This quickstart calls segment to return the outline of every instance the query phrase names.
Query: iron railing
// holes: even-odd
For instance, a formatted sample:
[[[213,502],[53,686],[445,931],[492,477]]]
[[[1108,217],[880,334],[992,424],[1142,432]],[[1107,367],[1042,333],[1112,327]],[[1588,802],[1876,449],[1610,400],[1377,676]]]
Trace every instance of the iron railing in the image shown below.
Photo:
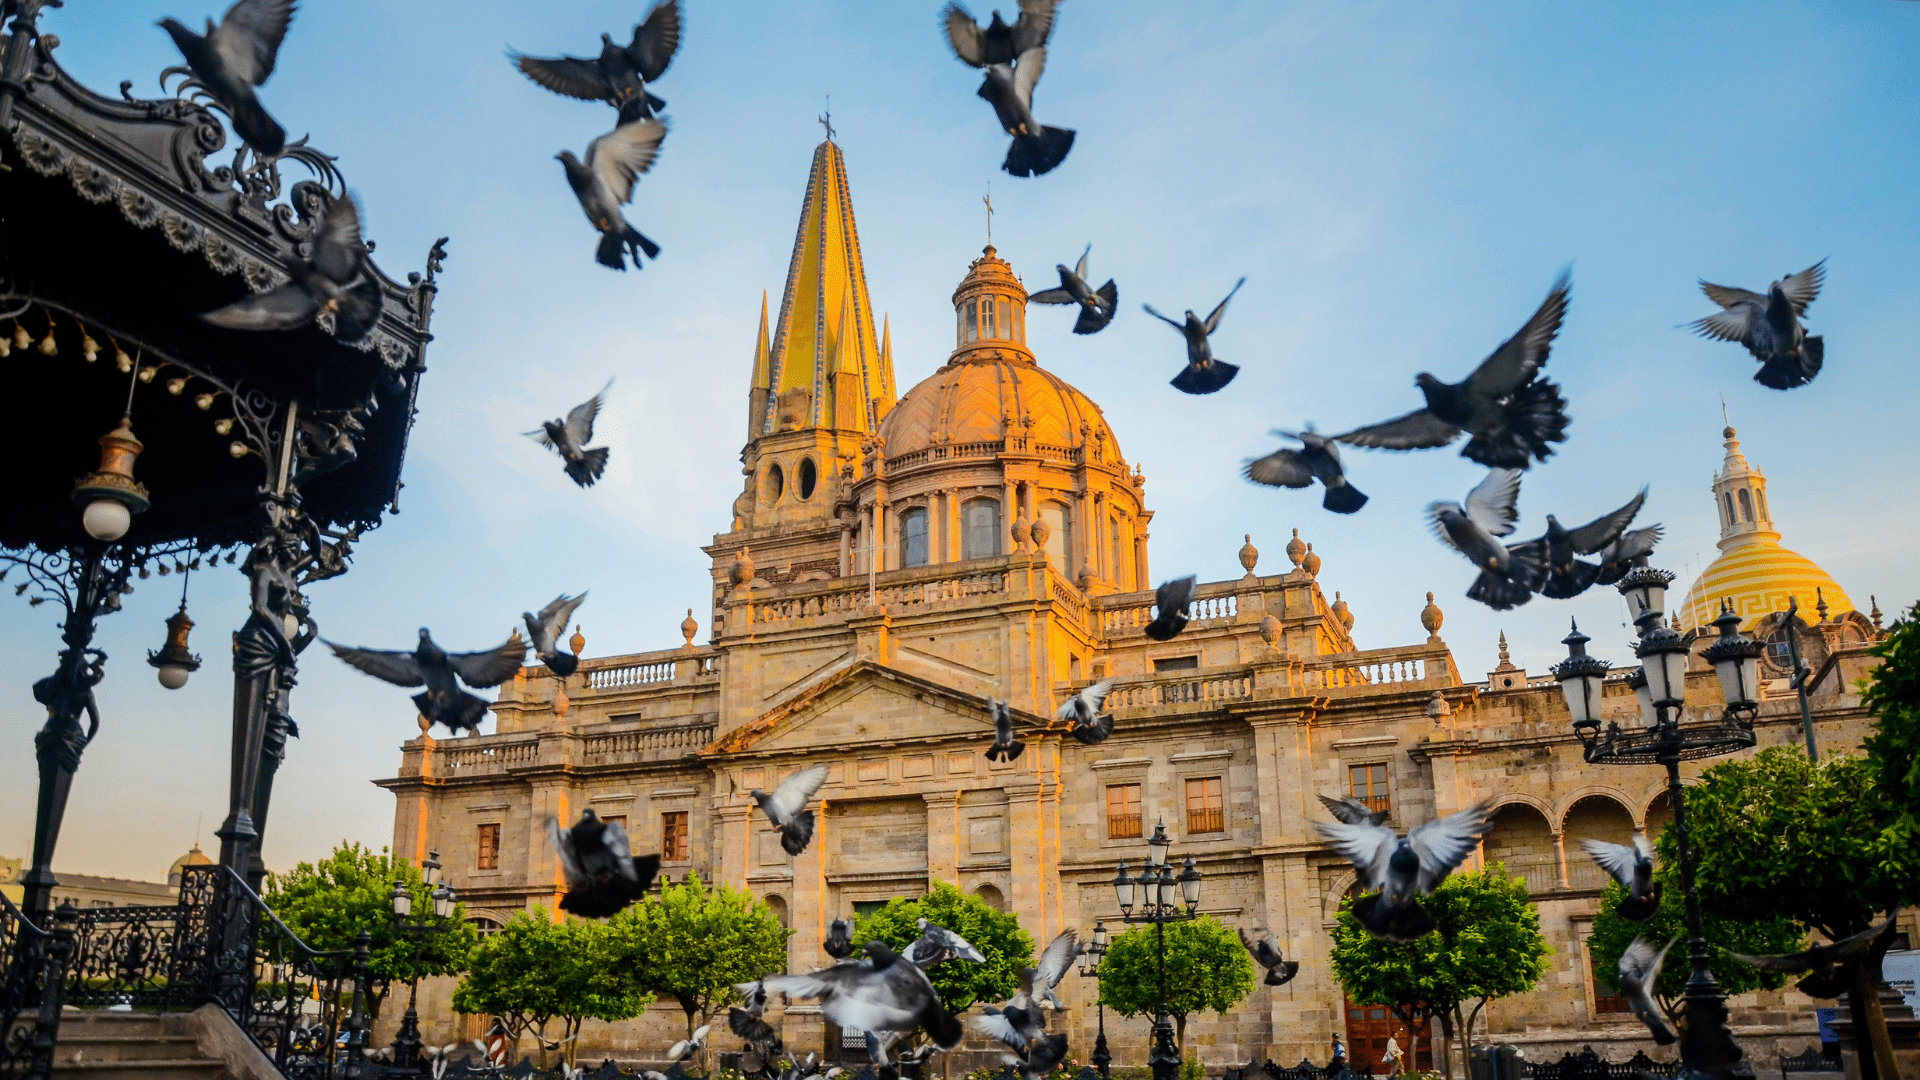
[[[1528,1062],[1527,1067],[1531,1080],[1633,1080],[1637,1073],[1645,1073],[1655,1077],[1670,1078],[1678,1074],[1681,1065],[1678,1060],[1662,1062],[1653,1060],[1643,1051],[1638,1051],[1627,1061],[1618,1063],[1606,1061],[1589,1045],[1578,1053],[1567,1052],[1559,1061]]]
[[[4,978],[0,980],[0,1079],[46,1080],[50,1075],[62,1006],[59,990],[73,945],[72,919],[76,909],[66,903],[54,913],[54,929],[50,932],[31,922],[11,900],[0,894],[0,962],[5,964]]]

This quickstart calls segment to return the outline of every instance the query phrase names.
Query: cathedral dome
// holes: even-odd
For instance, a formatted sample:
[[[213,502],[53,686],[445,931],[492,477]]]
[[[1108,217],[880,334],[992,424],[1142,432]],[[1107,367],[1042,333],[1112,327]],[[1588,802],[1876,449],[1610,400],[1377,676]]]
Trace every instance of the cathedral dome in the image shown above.
[[[196,842],[190,851],[174,861],[169,868],[167,879],[168,886],[177,889],[180,885],[183,876],[182,872],[185,867],[194,866],[209,865],[214,861],[205,854]]]

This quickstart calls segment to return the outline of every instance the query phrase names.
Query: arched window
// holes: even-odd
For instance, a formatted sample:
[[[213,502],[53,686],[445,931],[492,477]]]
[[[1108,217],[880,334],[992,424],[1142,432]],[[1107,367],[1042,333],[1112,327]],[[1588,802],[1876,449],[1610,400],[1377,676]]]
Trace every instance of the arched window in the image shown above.
[[[769,910],[775,917],[783,929],[789,927],[789,908],[784,898],[776,894],[769,894],[764,899]]]
[[[814,461],[810,458],[804,458],[800,464],[798,479],[798,497],[803,501],[809,499],[814,492],[817,482],[817,471]]]
[[[1754,492],[1755,499],[1757,500],[1758,512],[1759,518],[1765,519],[1770,517],[1764,493],[1764,491],[1756,488]]]
[[[928,512],[923,508],[905,510],[900,516],[899,530],[901,567],[911,567],[926,565],[928,561]]]
[[[1047,524],[1049,532],[1044,547],[1050,559],[1063,575],[1071,580],[1076,572],[1071,555],[1074,549],[1071,540],[1071,510],[1063,504],[1049,502],[1040,506],[1039,517]]]
[[[765,482],[765,503],[770,506],[778,502],[784,490],[785,479],[783,469],[776,463],[768,467]]]
[[[1110,558],[1109,577],[1117,588],[1124,590],[1127,586],[1126,562],[1124,555],[1126,547],[1122,519],[1115,515],[1109,522]]]
[[[992,297],[986,297],[981,302],[982,314],[983,338],[991,339],[1000,337],[998,322],[998,313],[999,303],[997,299]]]
[[[964,308],[964,331],[961,343],[971,342],[979,338],[978,319],[978,312],[975,304],[969,301]]]
[[[962,508],[963,524],[962,559],[971,559],[991,557],[1000,554],[1000,505],[997,500],[984,498],[967,501]]]
[[[1743,488],[1738,491],[1738,498],[1742,520],[1748,522],[1753,521],[1753,508],[1749,491]]]
[[[1725,525],[1734,525],[1737,521],[1734,509],[1732,493],[1723,493],[1725,516]]]
[[[1010,305],[1013,328],[1013,337],[1016,342],[1024,344],[1024,304],[1014,303]]]
[[[975,891],[975,895],[982,903],[996,911],[1004,911],[1005,903],[1002,892],[995,886],[991,884],[981,884]]]

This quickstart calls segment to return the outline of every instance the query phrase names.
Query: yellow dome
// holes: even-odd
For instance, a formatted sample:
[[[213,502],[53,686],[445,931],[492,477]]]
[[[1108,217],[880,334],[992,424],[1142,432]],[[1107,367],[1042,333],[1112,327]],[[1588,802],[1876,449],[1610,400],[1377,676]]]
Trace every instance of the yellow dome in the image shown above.
[[[177,888],[180,884],[183,868],[188,866],[209,865],[214,861],[207,856],[196,842],[192,849],[178,859],[170,866],[167,879],[168,886]]]

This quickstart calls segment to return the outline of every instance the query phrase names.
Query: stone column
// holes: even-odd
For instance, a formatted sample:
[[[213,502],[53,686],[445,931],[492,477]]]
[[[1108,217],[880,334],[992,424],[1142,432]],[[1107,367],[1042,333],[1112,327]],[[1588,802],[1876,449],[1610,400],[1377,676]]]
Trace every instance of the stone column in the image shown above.
[[[966,494],[957,489],[951,489],[949,493],[948,503],[950,559],[959,562],[964,556],[964,526],[961,508]]]
[[[1555,851],[1559,885],[1563,889],[1571,888],[1565,846],[1565,836],[1563,831],[1556,829],[1551,832]]]
[[[1005,787],[1008,797],[1008,849],[1010,868],[1009,908],[1033,937],[1038,948],[1050,939],[1048,928],[1051,924],[1048,897],[1050,886],[1045,870],[1047,845],[1054,841],[1045,834],[1043,806],[1045,799],[1040,778],[1024,770],[1025,775],[1008,781]],[[1030,742],[1027,753],[1037,760],[1040,747]]]
[[[852,573],[851,551],[851,526],[843,519],[840,527],[839,544],[839,576],[846,577]]]
[[[1018,489],[1016,481],[1008,480],[1004,482],[1001,520],[999,532],[999,543],[1006,545],[1005,549],[1010,553],[1017,550],[1011,539],[1011,527],[1021,513],[1018,501]]]
[[[921,794],[927,806],[927,854],[929,883],[943,881],[959,887],[958,865],[960,856],[959,820],[957,810],[960,790],[928,792]]]
[[[754,805],[750,802],[721,804],[715,808],[714,815],[718,820],[719,843],[716,847],[713,859],[717,881],[737,889],[746,889],[746,879],[752,864],[752,833]]]
[[[950,501],[950,492],[945,489],[937,489],[928,495],[927,516],[927,544],[929,565],[939,565],[950,561],[946,555],[947,541],[945,535],[947,514],[942,508],[946,501]]]
[[[537,892],[529,901],[544,904],[556,923],[564,920],[557,904],[565,889],[564,875],[547,833],[542,829],[534,827],[526,830],[525,862],[528,888]],[[575,798],[570,785],[564,780],[541,779],[533,782],[528,822],[542,822],[551,817],[566,827],[574,822],[584,802]]]

